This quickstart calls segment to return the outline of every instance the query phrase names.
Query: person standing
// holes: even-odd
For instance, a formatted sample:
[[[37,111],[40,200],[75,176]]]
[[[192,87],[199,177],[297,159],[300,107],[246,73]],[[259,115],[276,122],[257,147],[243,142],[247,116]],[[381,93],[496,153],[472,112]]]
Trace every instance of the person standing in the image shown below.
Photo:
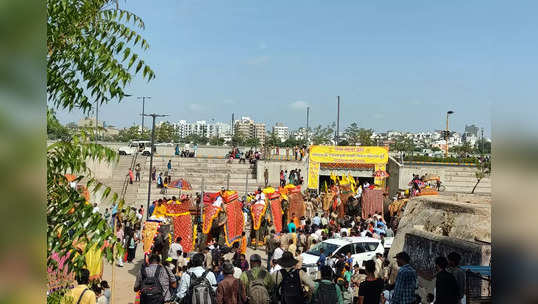
[[[268,170],[266,167],[264,170],[264,178],[265,186],[266,188],[268,184],[269,172],[268,174]]]
[[[438,272],[436,276],[435,300],[434,304],[455,304],[460,303],[459,289],[458,284],[454,276],[445,269],[448,267],[448,260],[444,257],[440,256],[435,259],[436,268]]]
[[[267,237],[266,244],[267,264],[267,271],[270,271],[271,266],[271,262],[274,252],[276,248],[275,231],[276,230],[272,229]]]
[[[378,278],[383,279],[384,275],[383,268],[383,258],[382,253],[378,253],[380,252],[376,253],[375,266],[375,272],[374,274],[376,278]]]
[[[305,303],[305,299],[303,291],[303,285],[306,285],[310,290],[314,290],[315,285],[311,278],[302,270],[296,269],[295,266],[298,262],[293,256],[291,252],[287,251],[276,261],[282,268],[272,274],[276,287],[277,285],[276,295],[281,304],[298,304]]]
[[[88,287],[89,281],[89,276],[90,274],[88,269],[81,269],[79,273],[76,278],[77,286],[67,292],[65,297],[67,301],[67,299],[71,299],[72,303],[85,304],[96,304],[96,296],[94,292]]]
[[[456,252],[452,252],[447,256],[448,262],[449,267],[447,267],[447,271],[453,275],[457,281],[459,294],[459,298],[462,304],[466,302],[465,296],[466,276],[465,271],[459,267],[460,262],[462,257]]]
[[[251,269],[243,272],[240,278],[244,289],[248,298],[248,302],[254,304],[268,302],[266,301],[270,299],[270,295],[272,295],[275,284],[272,276],[266,270],[261,267],[261,257],[257,254],[253,254],[250,258],[250,265]]]
[[[171,175],[172,168],[172,164],[170,159],[167,165],[167,171],[168,169],[167,175]]]
[[[285,185],[285,180],[284,171],[282,170],[280,170],[280,187],[284,187]]]
[[[223,280],[218,283],[217,291],[216,296],[216,300],[217,304],[237,304],[246,303],[247,298],[246,297],[245,291],[239,279],[234,278],[233,274],[234,272],[234,268],[232,264],[228,262],[225,262],[222,267],[224,276]]]
[[[376,267],[375,262],[371,260],[367,260],[365,263],[366,278],[365,281],[361,282],[359,286],[358,303],[361,304],[378,304],[380,301],[380,297],[383,290],[384,285],[383,280],[375,276]]]
[[[170,245],[170,250],[169,248],[168,256],[172,258],[172,262],[177,268],[177,262],[179,258],[183,251],[182,245],[180,243],[182,239],[181,237],[177,237],[174,242]]]
[[[133,184],[134,175],[132,169],[133,168],[129,168],[128,177],[129,175],[129,183],[132,184]]]
[[[192,292],[191,284],[196,283],[202,283],[210,286],[213,294],[213,299],[215,299],[214,294],[217,288],[217,282],[214,273],[209,270],[207,270],[203,267],[204,261],[204,255],[201,253],[196,253],[191,259],[190,263],[191,267],[182,275],[177,294],[178,300],[182,303],[181,301],[189,300],[192,295],[190,292]],[[191,276],[193,278],[191,281]]]
[[[141,291],[141,303],[153,301],[152,297],[156,296],[153,292],[153,288],[146,288],[155,285],[159,285],[158,289],[163,293],[157,294],[157,297],[162,297],[162,302],[170,302],[173,297],[170,288],[177,288],[177,282],[175,276],[170,276],[166,268],[160,264],[160,259],[158,255],[153,254],[149,256],[149,266],[142,266],[136,277],[134,288],[133,288],[135,292]]]
[[[396,278],[392,300],[392,304],[407,304],[414,303],[416,299],[415,294],[415,290],[417,286],[417,278],[416,271],[411,267],[410,262],[410,256],[406,252],[402,251],[395,256],[399,269]],[[360,287],[359,290],[360,293]]]
[[[321,303],[319,304],[328,303],[332,303],[343,304],[343,300],[342,293],[340,288],[337,284],[333,283],[333,273],[332,269],[328,266],[323,266],[320,270],[321,276],[321,280],[315,283],[312,299],[312,303]]]
[[[156,179],[156,169],[157,168],[153,167],[151,173],[151,177],[153,182],[154,181],[155,183]]]
[[[141,168],[140,163],[137,163],[135,167],[135,171],[136,175],[135,176],[135,180],[138,182],[140,182],[140,176]]]

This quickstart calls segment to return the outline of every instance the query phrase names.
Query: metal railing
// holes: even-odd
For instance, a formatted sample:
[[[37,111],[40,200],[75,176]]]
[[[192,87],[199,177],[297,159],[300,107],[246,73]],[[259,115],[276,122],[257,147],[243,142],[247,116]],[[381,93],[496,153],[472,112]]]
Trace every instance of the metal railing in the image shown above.
[[[123,186],[122,184],[122,189],[121,193],[120,198],[122,201],[125,197],[125,193],[126,194],[129,183],[129,174],[127,174],[124,179]],[[129,168],[129,169],[134,170],[134,167],[136,163],[138,154],[140,153],[136,152],[133,155]]]

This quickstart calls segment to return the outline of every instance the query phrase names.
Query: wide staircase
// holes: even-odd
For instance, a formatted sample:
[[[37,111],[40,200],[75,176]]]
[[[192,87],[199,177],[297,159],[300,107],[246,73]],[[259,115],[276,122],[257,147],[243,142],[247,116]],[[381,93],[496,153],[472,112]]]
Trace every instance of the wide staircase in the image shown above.
[[[476,169],[470,170],[469,168],[461,167],[453,167],[449,168],[446,168],[442,181],[445,186],[447,192],[451,192],[470,193],[475,185],[477,180],[475,174]],[[491,178],[487,177],[487,178],[482,179],[476,188],[474,193],[491,193]]]
[[[183,178],[191,184],[192,191],[185,191],[174,188],[169,188],[167,192],[166,196],[170,197],[174,195],[177,196],[181,193],[187,193],[192,194],[202,191],[202,182],[204,192],[217,192],[223,187],[229,187],[229,189],[237,191],[240,195],[244,194],[246,189],[250,192],[255,191],[259,185],[256,183],[256,171],[255,166],[248,163],[240,164],[235,160],[229,164],[226,159],[206,158],[183,158],[175,156],[154,156],[153,161],[153,165],[157,170],[157,175],[162,172],[164,177],[167,168],[168,160],[172,161],[171,181]],[[139,206],[147,202],[148,192],[148,184],[150,161],[150,157],[138,155],[135,162],[132,161],[133,156],[120,156],[120,164],[118,167],[118,175],[123,175],[127,174],[130,163],[140,163],[141,167],[141,182],[134,182],[132,185],[127,182],[127,186],[125,190],[122,189],[122,185],[119,177],[113,183],[113,189],[120,189],[124,194],[126,204],[132,206]],[[162,197],[161,190],[157,188],[155,183],[152,181],[151,192],[151,200]]]

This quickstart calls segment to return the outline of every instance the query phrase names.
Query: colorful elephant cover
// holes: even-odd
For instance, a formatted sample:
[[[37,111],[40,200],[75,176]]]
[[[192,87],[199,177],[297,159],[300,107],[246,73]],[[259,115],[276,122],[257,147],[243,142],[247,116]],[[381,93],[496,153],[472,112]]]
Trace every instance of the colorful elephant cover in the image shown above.
[[[203,198],[204,208],[202,216],[202,231],[204,234],[208,234],[213,224],[213,220],[217,217],[219,212],[222,209],[219,207],[213,206],[213,204],[219,195],[218,191],[217,193],[205,193]]]
[[[288,215],[288,219],[291,219],[292,214],[295,214],[296,217],[301,218],[305,213],[305,205],[303,197],[301,193],[301,188],[300,186],[296,186],[294,187],[289,187],[287,190],[288,194],[287,194],[289,201]]]
[[[190,200],[184,200],[180,203],[170,203],[166,204],[167,216],[172,217],[173,221],[174,231],[174,238],[181,237],[182,239],[180,243],[182,246],[184,252],[191,252],[193,249],[193,231],[192,218],[189,210],[191,205]]]
[[[253,222],[253,226],[254,230],[259,230],[259,229],[261,225],[262,219],[265,213],[267,204],[253,204],[251,207],[251,211]]]
[[[226,225],[224,226],[225,232],[225,237],[226,245],[231,247],[234,243],[240,241],[243,230],[244,220],[242,209],[242,203],[238,200],[238,196],[237,192],[233,191],[233,193],[225,193],[224,198],[224,210],[226,214],[227,218]]]
[[[270,203],[272,216],[275,228],[275,233],[280,233],[282,230],[282,215],[281,200],[280,193],[276,192],[269,194],[268,197]]]

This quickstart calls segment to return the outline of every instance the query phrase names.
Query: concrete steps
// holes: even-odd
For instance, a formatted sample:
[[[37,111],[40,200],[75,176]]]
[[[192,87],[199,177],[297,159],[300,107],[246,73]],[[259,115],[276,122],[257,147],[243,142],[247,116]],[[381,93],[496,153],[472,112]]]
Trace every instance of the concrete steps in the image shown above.
[[[256,181],[256,174],[253,166],[248,163],[244,164],[239,164],[237,160],[230,164],[224,159],[200,158],[182,158],[174,156],[159,156],[155,155],[153,161],[153,165],[157,170],[157,175],[162,172],[163,176],[167,170],[168,161],[171,160],[172,170],[170,175],[172,180],[183,178],[191,184],[193,193],[201,191],[202,178],[204,181],[204,189],[208,192],[216,192],[220,190],[222,186],[226,186],[229,175],[229,189],[238,191],[240,195],[244,194],[246,184],[248,178],[248,192],[256,191],[259,185]],[[125,200],[127,205],[134,206],[145,205],[147,201],[150,157],[147,157],[139,155],[136,162],[141,164],[141,182],[136,182],[128,185]],[[113,175],[118,176],[108,184],[120,194],[123,184],[123,178],[119,175],[125,176],[128,171],[132,156],[120,156],[120,163],[117,167],[118,173]],[[151,194],[151,200],[162,197],[161,190],[157,188],[155,183],[152,183]],[[180,193],[179,189],[169,188],[166,196],[176,195]]]

